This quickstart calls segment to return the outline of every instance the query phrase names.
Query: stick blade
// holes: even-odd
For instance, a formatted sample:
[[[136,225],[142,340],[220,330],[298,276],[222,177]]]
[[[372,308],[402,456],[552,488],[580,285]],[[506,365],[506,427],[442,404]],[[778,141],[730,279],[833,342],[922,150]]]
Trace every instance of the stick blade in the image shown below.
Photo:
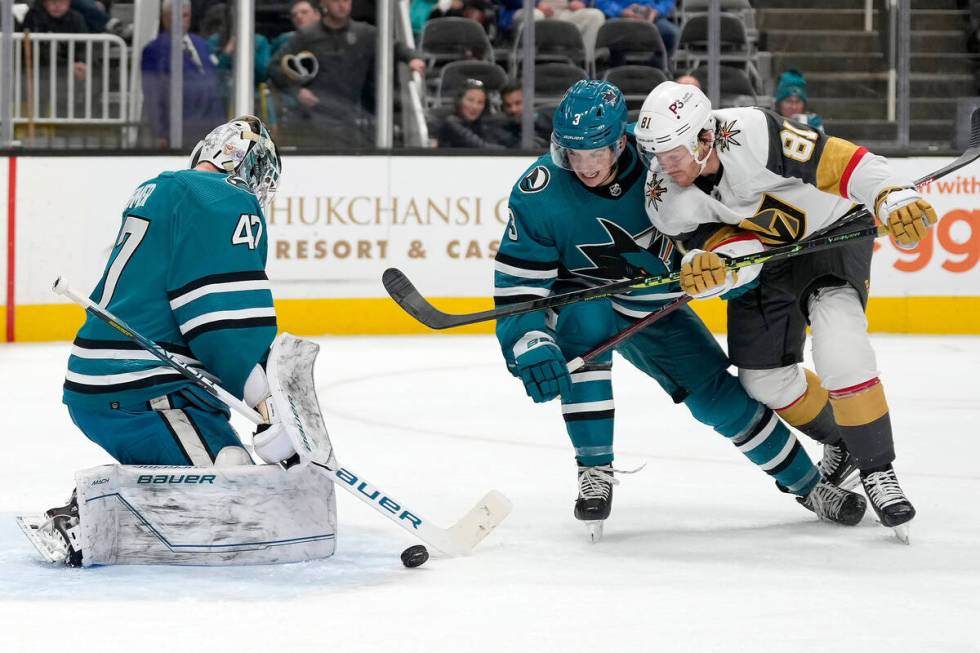
[[[396,268],[387,268],[382,275],[382,282],[386,290],[393,300],[404,310],[419,322],[432,329],[444,329],[456,325],[451,322],[449,315],[440,311],[430,304],[411,282],[404,273]]]
[[[448,530],[449,539],[456,555],[467,555],[496,528],[510,513],[512,509],[512,504],[508,498],[498,491],[492,489],[473,508]]]

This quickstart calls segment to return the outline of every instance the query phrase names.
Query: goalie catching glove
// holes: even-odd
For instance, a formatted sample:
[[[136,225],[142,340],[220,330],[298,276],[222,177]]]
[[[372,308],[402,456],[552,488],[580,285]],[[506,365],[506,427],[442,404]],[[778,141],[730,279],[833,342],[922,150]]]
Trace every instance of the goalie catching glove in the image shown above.
[[[876,202],[876,213],[900,246],[913,246],[926,236],[929,227],[937,222],[937,215],[931,204],[920,195],[915,188],[906,187],[904,188],[891,188],[881,192]]]
[[[539,331],[531,331],[524,335],[513,347],[515,373],[522,379],[527,394],[537,403],[546,402],[571,391],[571,378],[568,372],[566,361],[560,349],[549,334]]]
[[[738,289],[747,290],[753,286],[761,269],[761,264],[748,266],[739,270],[726,268],[727,259],[762,252],[764,248],[760,240],[752,234],[741,232],[729,227],[725,227],[720,230],[705,243],[706,249],[692,249],[685,254],[681,261],[680,282],[682,290],[689,295],[699,299],[717,296]],[[724,299],[731,299],[741,293],[727,295]]]

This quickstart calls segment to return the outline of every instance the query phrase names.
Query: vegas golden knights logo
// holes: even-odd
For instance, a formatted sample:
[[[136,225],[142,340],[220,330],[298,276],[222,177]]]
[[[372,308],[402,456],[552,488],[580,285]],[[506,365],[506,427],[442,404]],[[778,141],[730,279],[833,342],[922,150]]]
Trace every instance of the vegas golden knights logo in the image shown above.
[[[800,239],[805,232],[806,224],[806,217],[805,212],[769,194],[765,194],[761,203],[755,215],[740,222],[739,227],[757,235],[762,243],[768,245],[780,245],[793,243]]]

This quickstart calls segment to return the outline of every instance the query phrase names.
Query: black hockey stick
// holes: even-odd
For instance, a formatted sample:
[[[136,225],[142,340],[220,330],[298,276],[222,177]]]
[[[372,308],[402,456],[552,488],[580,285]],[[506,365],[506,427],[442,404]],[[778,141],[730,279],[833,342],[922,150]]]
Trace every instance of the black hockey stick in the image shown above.
[[[692,301],[693,297],[689,295],[685,295],[665,305],[599,344],[584,354],[567,361],[567,368],[569,372],[574,372],[602,354],[631,337],[641,330]]]
[[[419,292],[405,274],[396,268],[388,268],[382,276],[383,285],[395,302],[418,321],[433,329],[447,329],[565,305],[572,303],[611,296],[629,291],[672,283],[679,280],[679,272],[663,275],[639,277],[513,304],[489,310],[466,314],[451,314],[438,310]],[[794,244],[771,248],[761,253],[732,258],[727,261],[726,268],[734,270],[749,266],[783,259],[839,246],[855,240],[880,236],[888,233],[882,225],[844,233],[813,238]],[[980,155],[980,109],[974,111],[971,121],[971,134],[968,149],[951,163],[915,181],[916,186],[937,180],[975,161]],[[859,207],[846,214],[848,222],[870,215],[867,207]]]

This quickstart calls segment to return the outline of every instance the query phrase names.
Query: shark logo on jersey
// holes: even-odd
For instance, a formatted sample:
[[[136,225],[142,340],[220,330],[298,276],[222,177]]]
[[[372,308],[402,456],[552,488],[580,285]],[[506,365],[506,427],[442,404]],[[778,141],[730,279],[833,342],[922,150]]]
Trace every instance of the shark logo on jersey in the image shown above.
[[[550,173],[546,167],[542,166],[537,166],[519,182],[518,186],[521,191],[525,193],[536,193],[545,189],[550,181]]]
[[[652,206],[654,210],[659,211],[663,196],[667,191],[667,187],[663,184],[664,180],[654,171],[649,174],[646,184],[645,194],[647,207]]]
[[[762,243],[768,245],[781,245],[794,243],[800,239],[805,232],[806,224],[806,215],[804,211],[783,201],[772,195],[766,193],[761,204],[755,215],[740,222],[739,227],[757,235]]]
[[[593,267],[586,267],[569,270],[575,274],[591,278],[612,281],[640,276],[647,274],[656,274],[667,271],[666,257],[672,252],[672,246],[664,249],[664,237],[651,227],[634,237],[619,225],[601,217],[596,220],[609,236],[610,242],[578,245],[577,247],[586,258],[593,263]]]
[[[727,152],[733,146],[739,146],[742,144],[736,138],[743,130],[735,128],[736,123],[735,119],[730,121],[721,123],[718,129],[717,134],[718,140],[716,146],[720,152]]]

